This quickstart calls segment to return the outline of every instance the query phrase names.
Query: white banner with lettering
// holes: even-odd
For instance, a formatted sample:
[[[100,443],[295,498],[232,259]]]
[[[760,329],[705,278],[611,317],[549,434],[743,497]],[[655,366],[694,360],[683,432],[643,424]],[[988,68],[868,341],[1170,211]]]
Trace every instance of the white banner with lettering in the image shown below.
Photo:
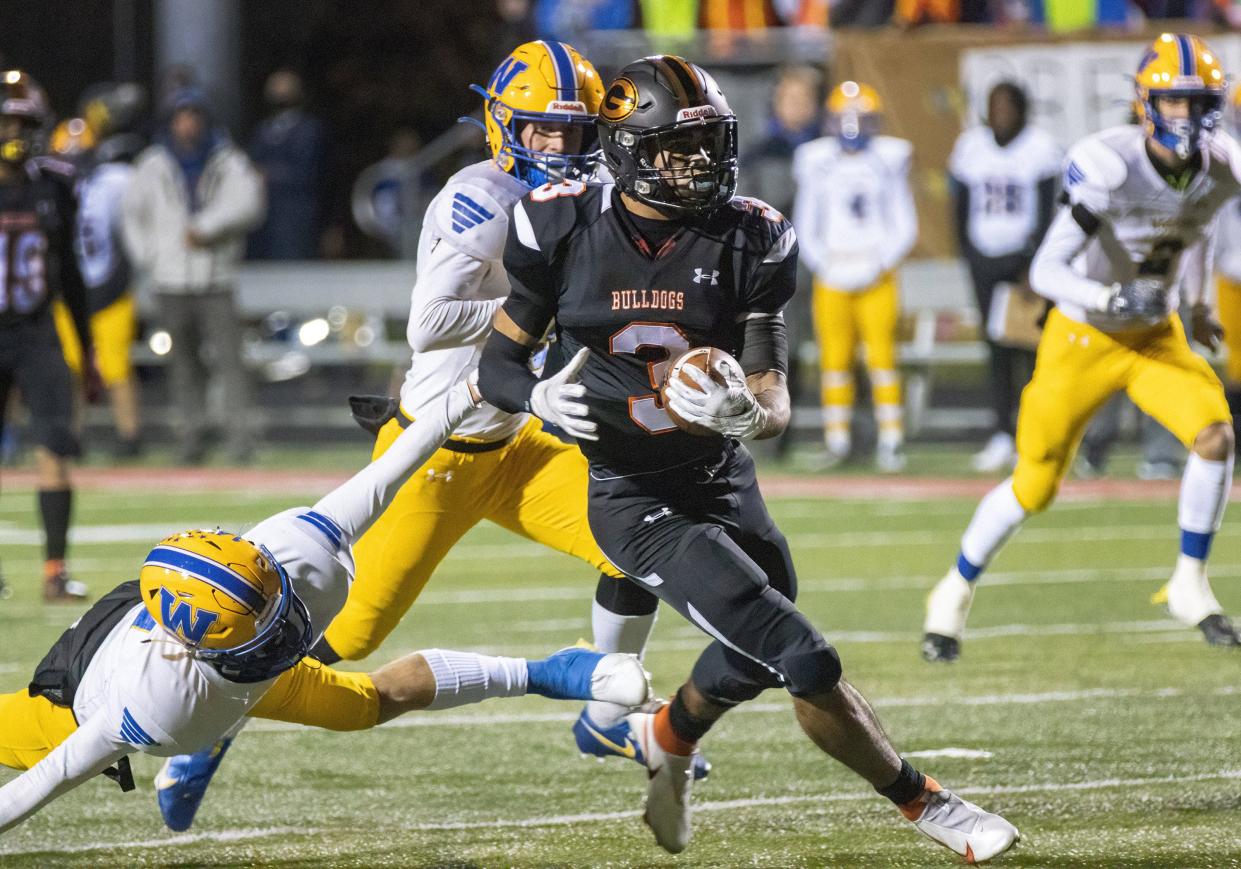
[[[1023,85],[1030,97],[1031,121],[1052,133],[1064,148],[1091,132],[1127,122],[1133,95],[1132,75],[1148,41],[1002,45],[1001,47],[963,50],[960,62],[961,84],[967,100],[969,123],[978,123],[985,117],[987,93],[998,81],[1011,80]],[[1241,76],[1241,35],[1214,35],[1208,40],[1234,81]]]

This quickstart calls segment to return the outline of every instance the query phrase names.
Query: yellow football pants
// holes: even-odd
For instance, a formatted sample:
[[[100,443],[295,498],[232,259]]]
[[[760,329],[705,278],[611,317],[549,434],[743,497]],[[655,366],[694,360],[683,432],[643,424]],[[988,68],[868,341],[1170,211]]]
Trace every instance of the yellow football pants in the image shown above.
[[[1241,284],[1217,272],[1216,277],[1217,299],[1217,311],[1220,322],[1224,329],[1224,343],[1227,349],[1225,376],[1231,386],[1241,385]]]
[[[137,333],[136,307],[133,294],[127,293],[105,308],[90,316],[90,326],[97,366],[104,384],[109,387],[127,380],[132,376],[131,349]],[[58,300],[53,305],[53,317],[67,364],[74,373],[80,375],[82,370],[81,345],[69,311],[62,301]]]
[[[420,594],[440,562],[465,533],[485,518],[531,540],[578,557],[611,576],[623,576],[606,559],[592,537],[587,520],[587,462],[577,449],[542,431],[540,421],[533,418],[501,449],[479,453],[461,453],[441,448],[398,492],[388,508],[354,547],[356,576],[345,605],[325,631],[326,642],[343,658],[354,660],[366,657],[382,643]],[[379,433],[373,455],[379,457],[403,431],[396,420],[390,420]]]
[[[379,695],[370,676],[365,673],[344,672],[323,665],[312,659],[303,659],[295,667],[281,674],[248,714],[252,717],[296,723],[338,731],[364,730],[376,726],[379,714]],[[0,695],[0,765],[22,770],[28,769],[42,759],[77,729],[77,722],[71,709],[53,704],[43,696],[31,696],[26,688],[17,692]]]
[[[833,289],[815,280],[812,303],[815,328],[820,348],[821,364],[821,398],[826,432],[847,434],[856,393],[853,378],[854,360],[859,339],[865,350],[866,363],[870,377],[877,423],[881,432],[902,433],[901,391],[896,342],[899,313],[899,295],[895,272],[887,272],[873,287],[852,292]]]
[[[1016,433],[1018,460],[1013,476],[1013,490],[1021,506],[1030,513],[1043,510],[1052,502],[1090,418],[1114,393],[1124,390],[1138,407],[1173,433],[1187,447],[1191,447],[1198,434],[1209,425],[1232,421],[1221,384],[1208,362],[1191,350],[1178,316],[1151,327],[1108,333],[1069,319],[1054,308],[1049,316],[1040,341],[1033,377],[1022,393]]]

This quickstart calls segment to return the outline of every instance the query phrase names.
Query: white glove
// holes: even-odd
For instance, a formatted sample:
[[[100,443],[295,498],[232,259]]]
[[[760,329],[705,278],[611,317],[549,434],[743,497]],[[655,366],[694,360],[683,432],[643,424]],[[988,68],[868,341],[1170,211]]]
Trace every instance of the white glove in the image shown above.
[[[557,426],[574,438],[585,440],[597,440],[597,424],[588,418],[588,406],[578,400],[587,394],[585,387],[575,382],[578,373],[588,360],[589,350],[583,347],[565,367],[554,375],[535,384],[530,397],[530,407],[532,412],[541,419]]]
[[[696,390],[685,384],[678,378],[669,383],[666,390],[670,408],[685,421],[700,425],[727,437],[743,439],[752,438],[763,430],[767,421],[767,414],[747,385],[742,373],[724,359],[715,368],[726,379],[726,385],[721,385],[703,371],[692,365],[685,365],[681,370],[683,375],[693,380],[702,390]]]

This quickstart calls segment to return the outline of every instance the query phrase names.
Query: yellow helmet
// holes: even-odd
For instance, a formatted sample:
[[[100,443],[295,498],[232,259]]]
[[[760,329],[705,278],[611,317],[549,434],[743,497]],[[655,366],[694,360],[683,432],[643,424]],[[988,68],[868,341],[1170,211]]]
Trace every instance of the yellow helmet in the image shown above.
[[[96,144],[96,138],[91,128],[83,118],[74,117],[63,120],[54,128],[50,138],[49,146],[51,151],[58,156],[71,158],[81,156],[92,150]]]
[[[142,599],[150,617],[201,660],[213,665],[227,678],[236,682],[255,682],[270,678],[291,667],[306,654],[312,640],[309,614],[292,587],[287,573],[265,548],[228,532],[192,530],[168,536],[148,554],[139,576]]]
[[[1218,57],[1203,40],[1195,35],[1164,33],[1151,44],[1140,61],[1135,79],[1136,97],[1142,108],[1141,120],[1148,136],[1184,158],[1197,152],[1221,120],[1228,82]],[[1160,112],[1156,103],[1159,97],[1187,98],[1189,102],[1189,116],[1182,118],[1167,118]]]
[[[881,121],[882,103],[876,90],[869,85],[850,80],[843,82],[831,91],[827,101],[828,117],[827,121],[829,134],[837,137],[845,150],[859,150],[866,147],[871,137],[878,133]]]
[[[472,86],[484,99],[484,128],[492,157],[497,166],[532,187],[565,177],[587,177],[593,173],[598,155],[594,123],[603,95],[600,78],[593,65],[571,46],[550,39],[520,44],[495,70],[486,87]],[[560,155],[540,152],[521,146],[520,125],[537,121],[580,125],[583,143],[577,153]]]

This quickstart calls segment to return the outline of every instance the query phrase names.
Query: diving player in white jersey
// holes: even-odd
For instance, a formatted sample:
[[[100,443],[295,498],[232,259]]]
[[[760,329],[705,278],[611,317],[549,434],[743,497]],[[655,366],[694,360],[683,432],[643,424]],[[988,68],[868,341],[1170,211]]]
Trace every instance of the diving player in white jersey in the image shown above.
[[[221,531],[189,531],[166,538],[148,554],[138,581],[121,584],[69,629],[40,664],[28,689],[0,697],[0,764],[28,770],[0,788],[0,832],[9,829],[58,796],[109,768],[125,789],[133,787],[125,757],[135,751],[161,756],[198,752],[214,744],[248,715],[345,730],[366,729],[412,709],[453,707],[493,697],[537,693],[551,697],[641,704],[648,694],[647,678],[635,656],[566,649],[540,662],[431,649],[408,656],[370,674],[338,672],[302,656],[343,603],[355,571],[352,546],[447,436],[478,407],[477,393],[463,381],[420,409],[420,416],[382,456],[313,506],[286,510],[261,522],[243,538]]]
[[[1214,263],[1215,277],[1215,298],[1219,319],[1224,331],[1224,342],[1227,351],[1223,378],[1226,396],[1234,419],[1234,435],[1241,417],[1241,196],[1224,206],[1217,221]],[[1241,90],[1236,90],[1232,100],[1232,126],[1234,131],[1241,131]]]
[[[1228,500],[1234,456],[1234,438],[1224,390],[1208,362],[1191,350],[1177,312],[1182,293],[1191,306],[1193,337],[1214,350],[1221,332],[1203,293],[1210,270],[1213,220],[1223,205],[1241,191],[1241,147],[1219,127],[1227,84],[1217,56],[1197,36],[1163,33],[1143,55],[1136,77],[1137,99],[1143,110],[1142,124],[1108,129],[1078,142],[1068,154],[1065,181],[1067,199],[1037,253],[1030,273],[1033,289],[1055,302],[1040,342],[1034,376],[1022,395],[1017,427],[1018,460],[1013,475],[984,497],[963,537],[957,562],[929,595],[922,651],[927,660],[955,660],[978,577],[1027,516],[1050,505],[1090,417],[1110,396],[1124,389],[1135,404],[1170,430],[1190,450],[1179,499],[1180,554],[1169,582],[1155,596],[1177,620],[1200,629],[1211,644],[1237,646],[1241,640],[1210,589],[1205,562]]]
[[[913,148],[907,140],[878,134],[882,109],[878,95],[869,85],[846,81],[833,90],[827,101],[830,135],[799,146],[794,153],[793,173],[798,187],[793,216],[801,246],[801,255],[814,276],[813,315],[821,356],[821,394],[828,465],[847,459],[851,449],[851,420],[855,396],[853,368],[858,344],[864,345],[878,430],[876,466],[885,473],[904,469],[902,408],[896,342],[900,305],[896,270],[917,240],[917,218],[908,178]]]
[[[485,405],[429,458],[425,472],[409,480],[356,548],[358,576],[342,609],[310,653],[324,663],[363,659],[379,647],[420,594],[441,561],[466,532],[485,519],[552,548],[581,558],[601,572],[591,616],[595,646],[605,651],[642,653],[654,622],[658,600],[624,580],[595,544],[586,517],[587,462],[575,447],[542,430],[541,421],[525,413],[509,414]],[[484,124],[491,157],[457,172],[429,205],[421,236],[407,334],[413,352],[398,406],[379,430],[372,457],[379,458],[426,406],[463,378],[490,331],[492,319],[510,291],[502,259],[511,208],[523,196],[549,180],[591,178],[596,158],[594,122],[603,91],[595,68],[572,47],[559,42],[535,41],[518,46],[497,68],[485,88],[474,87],[484,98]],[[599,756],[618,755],[643,762],[625,718],[626,708],[595,702],[585,709],[572,729],[580,751]],[[218,749],[167,763],[159,778],[163,805],[197,805],[230,740]],[[710,769],[700,755],[695,757],[698,778]]]

